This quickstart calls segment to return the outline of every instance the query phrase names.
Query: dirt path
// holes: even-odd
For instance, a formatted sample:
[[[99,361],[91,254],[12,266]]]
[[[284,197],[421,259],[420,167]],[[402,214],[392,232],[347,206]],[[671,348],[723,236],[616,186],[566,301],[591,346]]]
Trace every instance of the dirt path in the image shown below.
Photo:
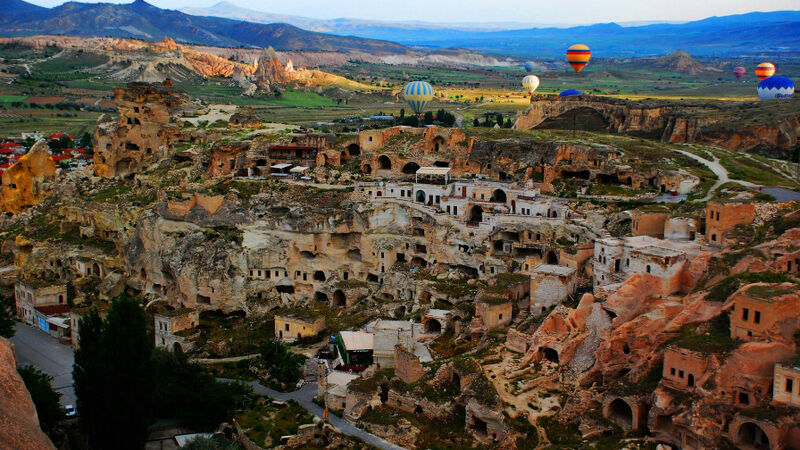
[[[708,192],[704,198],[700,199],[700,201],[708,201],[713,195],[716,190],[722,185],[729,182],[733,182],[749,188],[757,188],[760,186],[750,182],[739,180],[730,179],[728,171],[719,163],[719,158],[712,154],[714,160],[710,161],[695,154],[688,151],[677,149],[673,149],[677,152],[682,154],[703,164],[717,176],[717,180],[708,191]]]

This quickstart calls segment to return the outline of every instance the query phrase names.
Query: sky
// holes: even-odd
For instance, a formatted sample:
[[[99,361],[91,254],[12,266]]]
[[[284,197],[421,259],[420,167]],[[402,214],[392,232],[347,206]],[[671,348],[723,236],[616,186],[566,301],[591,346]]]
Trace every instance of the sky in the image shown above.
[[[612,22],[662,21],[688,21],[708,17],[743,13],[753,11],[800,10],[800,0],[615,0],[409,0],[228,0],[238,6],[270,13],[302,16],[322,19],[341,18],[393,21],[421,21],[441,23],[488,22],[518,22],[536,24],[582,24]],[[220,0],[145,0],[159,7],[171,9],[211,6]],[[49,7],[61,4],[64,0],[27,0],[32,3]],[[109,0],[114,3],[126,3],[130,1]]]

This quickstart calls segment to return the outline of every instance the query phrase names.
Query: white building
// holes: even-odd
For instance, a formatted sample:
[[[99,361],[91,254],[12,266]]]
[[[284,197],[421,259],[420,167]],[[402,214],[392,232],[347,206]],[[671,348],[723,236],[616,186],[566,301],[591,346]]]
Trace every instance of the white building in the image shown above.
[[[530,277],[530,302],[531,311],[543,311],[549,306],[560,303],[575,292],[576,286],[575,268],[565,266],[546,264],[540,264],[532,269]]]

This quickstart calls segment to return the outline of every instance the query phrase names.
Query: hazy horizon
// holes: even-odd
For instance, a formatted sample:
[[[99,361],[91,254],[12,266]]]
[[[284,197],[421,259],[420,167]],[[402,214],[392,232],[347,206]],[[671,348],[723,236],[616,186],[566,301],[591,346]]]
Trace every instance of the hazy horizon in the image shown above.
[[[306,0],[295,0],[291,2],[253,2],[241,0],[225,0],[226,2],[240,7],[271,14],[299,16],[323,20],[339,19],[343,18],[379,21],[401,22],[460,23],[508,23],[563,26],[613,22],[682,22],[702,19],[707,17],[759,12],[798,10],[799,0],[764,0],[758,3],[756,10],[752,1],[738,0],[675,0],[669,3],[634,0],[569,0],[548,5],[544,2],[524,2],[517,0],[497,0],[491,3],[466,0],[442,0],[434,4],[419,0],[380,2],[362,0],[334,1]],[[221,1],[215,0],[196,2],[185,0],[145,0],[157,7],[171,9],[211,7]],[[32,0],[33,4],[49,7],[57,6],[66,2],[59,0]],[[132,3],[128,0],[96,2],[84,0],[80,3]]]

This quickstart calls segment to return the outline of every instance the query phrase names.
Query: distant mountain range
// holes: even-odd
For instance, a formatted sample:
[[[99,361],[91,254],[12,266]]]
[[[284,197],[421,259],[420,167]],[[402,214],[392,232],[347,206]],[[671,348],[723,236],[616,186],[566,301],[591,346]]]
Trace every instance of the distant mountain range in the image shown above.
[[[179,11],[161,9],[140,0],[127,4],[89,3],[68,2],[53,8],[44,8],[19,0],[0,0],[0,36],[15,36],[41,34],[54,34],[84,36],[107,36],[159,40],[167,35],[179,42],[228,47],[266,47],[271,46],[277,50],[363,52],[377,55],[406,54],[409,48],[397,43],[357,37],[340,36],[309,31],[284,23],[263,24],[223,18],[192,16]]]
[[[572,43],[583,42],[589,45],[597,56],[616,57],[666,55],[679,47],[697,56],[733,56],[784,53],[800,53],[800,11],[759,12],[721,17],[714,17],[687,23],[614,23],[583,26],[520,24],[515,22],[492,24],[442,24],[418,22],[387,22],[352,19],[321,20],[295,16],[277,15],[243,8],[224,1],[207,8],[183,8],[184,12],[195,15],[223,17],[262,23],[285,22],[308,30],[392,41],[408,45],[418,45],[442,48],[453,47],[472,49],[484,52],[508,54],[524,58],[550,57],[561,58],[566,47]]]
[[[518,23],[441,25],[432,23],[380,22],[349,19],[321,20],[292,16],[276,15],[245,9],[223,1],[209,8],[186,8],[185,12],[161,9],[140,0],[127,4],[87,3],[68,2],[53,8],[44,8],[19,0],[0,0],[0,36],[46,34],[123,37],[156,40],[169,36],[179,42],[230,47],[272,47],[277,50],[359,52],[381,55],[404,55],[413,50],[408,46],[422,46],[434,49],[461,48],[492,54],[502,54],[533,59],[562,58],[567,46],[580,42],[590,46],[595,57],[636,57],[665,55],[679,48],[697,56],[731,57],[736,56],[787,55],[800,56],[800,11],[786,11],[714,17],[686,23],[663,23],[629,26],[612,23],[564,28],[555,26],[541,28],[503,29],[497,28],[526,26]]]

